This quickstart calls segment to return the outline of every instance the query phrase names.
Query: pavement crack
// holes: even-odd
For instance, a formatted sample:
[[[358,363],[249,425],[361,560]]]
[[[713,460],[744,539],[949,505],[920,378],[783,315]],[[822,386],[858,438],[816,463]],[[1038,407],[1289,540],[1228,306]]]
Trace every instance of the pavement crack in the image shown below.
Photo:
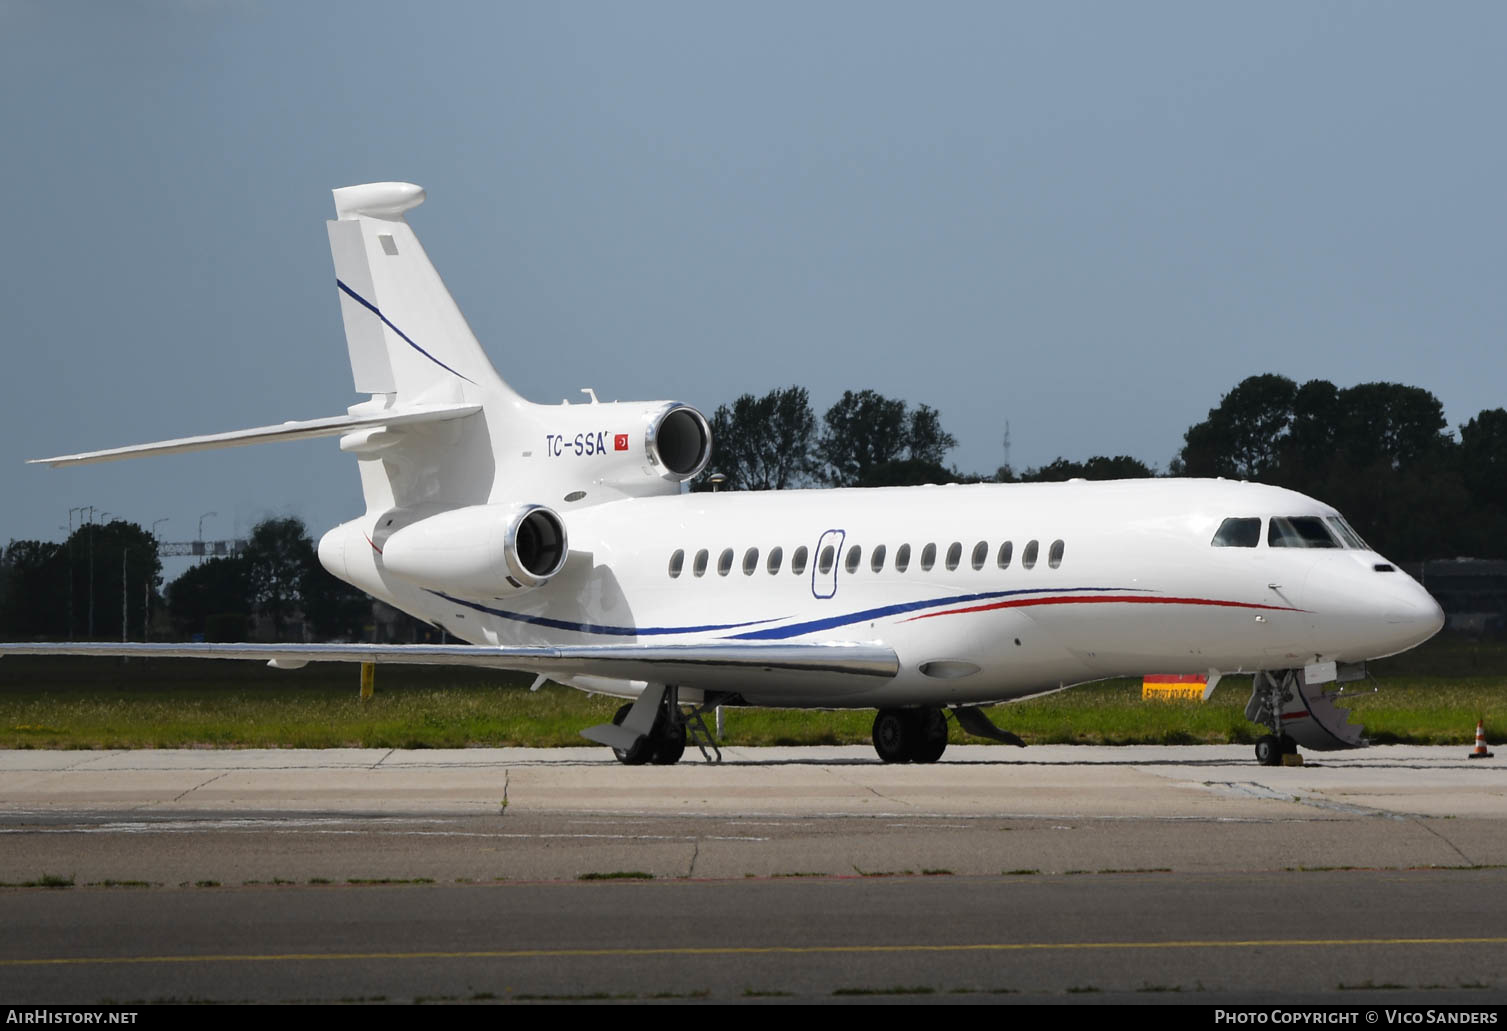
[[[1478,864],[1463,852],[1453,841],[1430,825],[1421,818],[1416,818],[1413,822],[1426,831],[1436,837],[1458,855],[1467,865],[1474,866]]]
[[[219,773],[196,785],[187,789],[173,799],[173,802],[181,801],[186,796],[203,788],[217,780],[228,775],[231,771],[226,770]]]
[[[1357,816],[1382,818],[1398,821],[1407,821],[1412,817],[1384,809],[1334,801],[1309,795],[1303,795],[1277,790],[1255,781],[1204,781],[1204,787],[1257,799],[1287,802],[1298,805]]]
[[[693,839],[693,853],[687,870],[686,877],[690,878],[694,877],[696,864],[699,857],[699,839]]]
[[[504,782],[499,815],[505,815],[509,803],[509,799],[508,795],[510,783],[510,770],[504,767]]]
[[[837,769],[831,766],[822,766],[825,771],[848,784],[862,789],[882,800],[913,809],[913,805],[904,800],[887,795],[877,789],[870,784],[857,782],[841,775]]]
[[[380,766],[397,751],[391,748],[386,750],[382,756],[373,763],[370,768],[374,769]]]

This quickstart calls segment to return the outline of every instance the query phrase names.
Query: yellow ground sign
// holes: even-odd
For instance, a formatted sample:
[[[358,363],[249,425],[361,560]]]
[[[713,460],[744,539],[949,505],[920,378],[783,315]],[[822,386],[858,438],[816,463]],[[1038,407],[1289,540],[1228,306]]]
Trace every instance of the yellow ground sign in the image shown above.
[[[1203,675],[1149,675],[1143,678],[1142,693],[1142,700],[1163,700],[1188,698],[1201,701],[1207,682],[1207,677]]]

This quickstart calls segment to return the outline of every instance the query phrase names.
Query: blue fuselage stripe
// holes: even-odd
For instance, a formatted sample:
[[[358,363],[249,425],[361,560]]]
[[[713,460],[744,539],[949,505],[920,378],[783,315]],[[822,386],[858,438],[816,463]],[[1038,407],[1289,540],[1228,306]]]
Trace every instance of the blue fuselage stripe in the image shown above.
[[[342,291],[376,315],[383,323],[414,349],[434,363],[449,372],[474,385],[475,382],[439,360],[415,342],[393,323],[373,304],[358,294],[337,277],[337,285]]]
[[[927,609],[1001,598],[1048,594],[1104,593],[1126,591],[1130,588],[1081,587],[1077,588],[1041,588],[977,593],[899,603],[779,626],[726,635],[731,640],[769,640],[786,639],[861,622]],[[602,635],[640,637],[703,633],[754,627],[778,621],[780,617],[736,623],[669,627],[645,627],[593,624],[503,610],[431,590],[430,593],[456,604],[509,620],[555,629]]]

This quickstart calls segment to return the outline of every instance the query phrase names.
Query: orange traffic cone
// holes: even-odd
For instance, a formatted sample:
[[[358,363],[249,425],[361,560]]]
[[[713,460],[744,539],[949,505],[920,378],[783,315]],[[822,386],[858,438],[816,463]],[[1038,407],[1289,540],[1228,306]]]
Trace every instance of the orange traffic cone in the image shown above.
[[[1478,721],[1476,733],[1476,741],[1474,751],[1467,757],[1473,759],[1480,758],[1489,758],[1494,757],[1494,753],[1488,750],[1484,732],[1483,721]]]

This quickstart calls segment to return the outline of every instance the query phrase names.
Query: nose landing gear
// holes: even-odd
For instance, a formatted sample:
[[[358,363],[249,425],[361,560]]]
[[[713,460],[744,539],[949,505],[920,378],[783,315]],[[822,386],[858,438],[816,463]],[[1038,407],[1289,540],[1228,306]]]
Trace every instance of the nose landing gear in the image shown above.
[[[1291,669],[1260,671],[1253,678],[1253,692],[1245,710],[1246,718],[1269,728],[1272,732],[1258,740],[1255,747],[1257,761],[1264,766],[1284,765],[1285,757],[1298,755],[1298,746],[1320,751],[1362,747],[1367,743],[1362,736],[1363,727],[1348,722],[1349,712],[1334,705],[1335,695],[1323,693],[1321,685],[1336,678],[1335,663],[1329,663],[1327,671],[1322,665]]]

